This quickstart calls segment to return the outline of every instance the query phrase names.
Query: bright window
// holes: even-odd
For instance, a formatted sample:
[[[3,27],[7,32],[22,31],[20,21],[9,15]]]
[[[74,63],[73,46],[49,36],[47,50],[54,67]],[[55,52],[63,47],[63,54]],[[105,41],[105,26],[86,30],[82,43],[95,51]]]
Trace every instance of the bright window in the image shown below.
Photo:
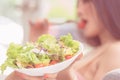
[[[57,22],[59,20],[67,21],[65,20],[75,20],[76,18],[76,0],[44,0],[42,4],[44,5],[42,7],[43,11],[42,9],[43,15],[43,16],[51,20],[55,20],[55,22],[57,18]]]

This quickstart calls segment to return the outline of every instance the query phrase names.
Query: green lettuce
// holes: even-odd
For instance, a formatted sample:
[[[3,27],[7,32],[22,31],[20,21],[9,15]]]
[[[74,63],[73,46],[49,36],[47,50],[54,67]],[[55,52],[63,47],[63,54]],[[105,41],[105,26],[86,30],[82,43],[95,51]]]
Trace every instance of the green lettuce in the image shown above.
[[[47,49],[50,54],[54,54],[55,52],[55,54],[59,52],[60,51],[60,47],[58,43],[57,44],[57,40],[54,36],[47,34],[45,35],[43,35],[39,37],[37,42],[39,42],[37,43],[43,47],[43,48]]]
[[[19,44],[17,44],[11,43],[8,48],[7,53],[7,58],[4,64],[2,64],[0,68],[3,73],[4,71],[7,67],[18,68],[15,62],[26,63],[32,63],[30,62],[34,63],[38,63],[39,62],[39,58],[38,60],[35,54],[30,51],[34,48],[32,44],[27,44],[24,46],[23,46]]]
[[[67,34],[69,35],[65,35],[60,37],[60,42],[61,40],[64,44],[66,46],[71,48],[73,53],[76,53],[79,49],[80,43],[77,41],[73,40],[73,39],[71,35],[72,34]]]
[[[71,34],[65,35],[60,37],[60,38],[58,41],[54,36],[47,34],[40,36],[36,42],[34,43],[27,43],[24,45],[17,44],[13,43],[10,44],[7,51],[7,58],[5,62],[0,67],[0,69],[3,73],[4,71],[7,67],[18,68],[25,68],[26,65],[33,64],[31,65],[39,64],[41,63],[45,65],[49,65],[50,61],[53,60],[64,61],[65,59],[65,55],[74,55],[77,51],[78,53],[80,43],[72,38]],[[39,54],[40,53],[35,53],[33,50],[35,49],[42,50],[43,52]]]

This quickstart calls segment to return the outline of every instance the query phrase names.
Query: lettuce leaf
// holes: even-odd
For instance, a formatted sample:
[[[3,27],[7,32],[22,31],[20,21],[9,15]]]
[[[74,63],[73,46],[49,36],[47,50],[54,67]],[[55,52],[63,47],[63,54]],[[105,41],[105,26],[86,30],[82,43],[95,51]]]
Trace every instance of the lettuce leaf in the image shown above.
[[[0,71],[1,69],[2,73],[6,70],[7,67],[17,68],[17,66],[15,64],[15,59],[7,58],[5,62],[5,63],[0,66]]]
[[[50,61],[56,59],[54,60],[63,61],[65,60],[65,55],[74,55],[77,51],[78,53],[80,43],[72,38],[71,34],[65,35],[60,37],[60,38],[58,41],[54,36],[47,34],[40,36],[36,42],[34,43],[27,43],[24,45],[17,44],[13,43],[10,44],[7,51],[7,58],[5,62],[0,67],[1,71],[4,72],[4,71],[7,67],[18,68],[26,68],[24,67],[30,64],[32,64],[32,65],[41,63],[45,65],[49,65]],[[33,51],[34,49],[38,49],[38,53],[37,53]],[[43,53],[39,53],[39,51],[43,50]],[[19,64],[21,65],[18,65]]]
[[[38,41],[39,46],[40,45],[47,50],[49,50],[47,51],[51,54],[55,54],[59,52],[60,51],[60,47],[58,43],[57,45],[57,39],[55,37],[48,34],[44,35],[43,35],[39,37],[37,43]]]
[[[81,44],[77,41],[73,40],[72,36],[70,35],[72,34],[67,34],[69,35],[65,35],[60,37],[60,42],[61,40],[64,44],[66,46],[71,48],[73,53],[76,53],[79,49],[79,45]]]

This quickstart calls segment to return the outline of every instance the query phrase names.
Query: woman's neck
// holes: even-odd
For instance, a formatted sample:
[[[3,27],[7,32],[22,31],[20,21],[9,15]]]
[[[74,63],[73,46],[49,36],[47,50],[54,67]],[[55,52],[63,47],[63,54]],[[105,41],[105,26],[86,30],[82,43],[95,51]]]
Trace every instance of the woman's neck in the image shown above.
[[[99,36],[101,43],[101,45],[111,43],[118,41],[107,31],[105,30],[102,32],[101,33]]]

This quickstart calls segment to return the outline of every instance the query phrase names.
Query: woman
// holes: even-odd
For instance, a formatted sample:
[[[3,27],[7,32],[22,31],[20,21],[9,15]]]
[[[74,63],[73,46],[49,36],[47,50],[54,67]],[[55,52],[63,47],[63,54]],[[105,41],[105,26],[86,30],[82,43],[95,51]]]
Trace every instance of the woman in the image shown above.
[[[102,80],[102,79],[106,73],[114,69],[119,68],[120,68],[120,48],[119,50],[120,44],[120,40],[119,42],[120,36],[120,7],[119,9],[120,4],[120,0],[79,0],[78,5],[78,14],[81,19],[81,23],[83,23],[79,25],[82,25],[83,33],[87,41],[88,42],[96,48],[85,57],[80,60],[75,62],[72,66],[65,70],[58,73],[57,76],[51,75],[47,76],[47,79],[50,80],[55,80],[53,79],[60,80]],[[15,77],[19,77],[20,80],[24,79],[29,80],[43,80],[44,77],[33,77],[23,74],[17,72],[13,72],[6,80],[17,80],[19,79],[14,79]],[[11,77],[13,77],[12,79],[8,79]],[[16,73],[18,74],[15,74]]]

